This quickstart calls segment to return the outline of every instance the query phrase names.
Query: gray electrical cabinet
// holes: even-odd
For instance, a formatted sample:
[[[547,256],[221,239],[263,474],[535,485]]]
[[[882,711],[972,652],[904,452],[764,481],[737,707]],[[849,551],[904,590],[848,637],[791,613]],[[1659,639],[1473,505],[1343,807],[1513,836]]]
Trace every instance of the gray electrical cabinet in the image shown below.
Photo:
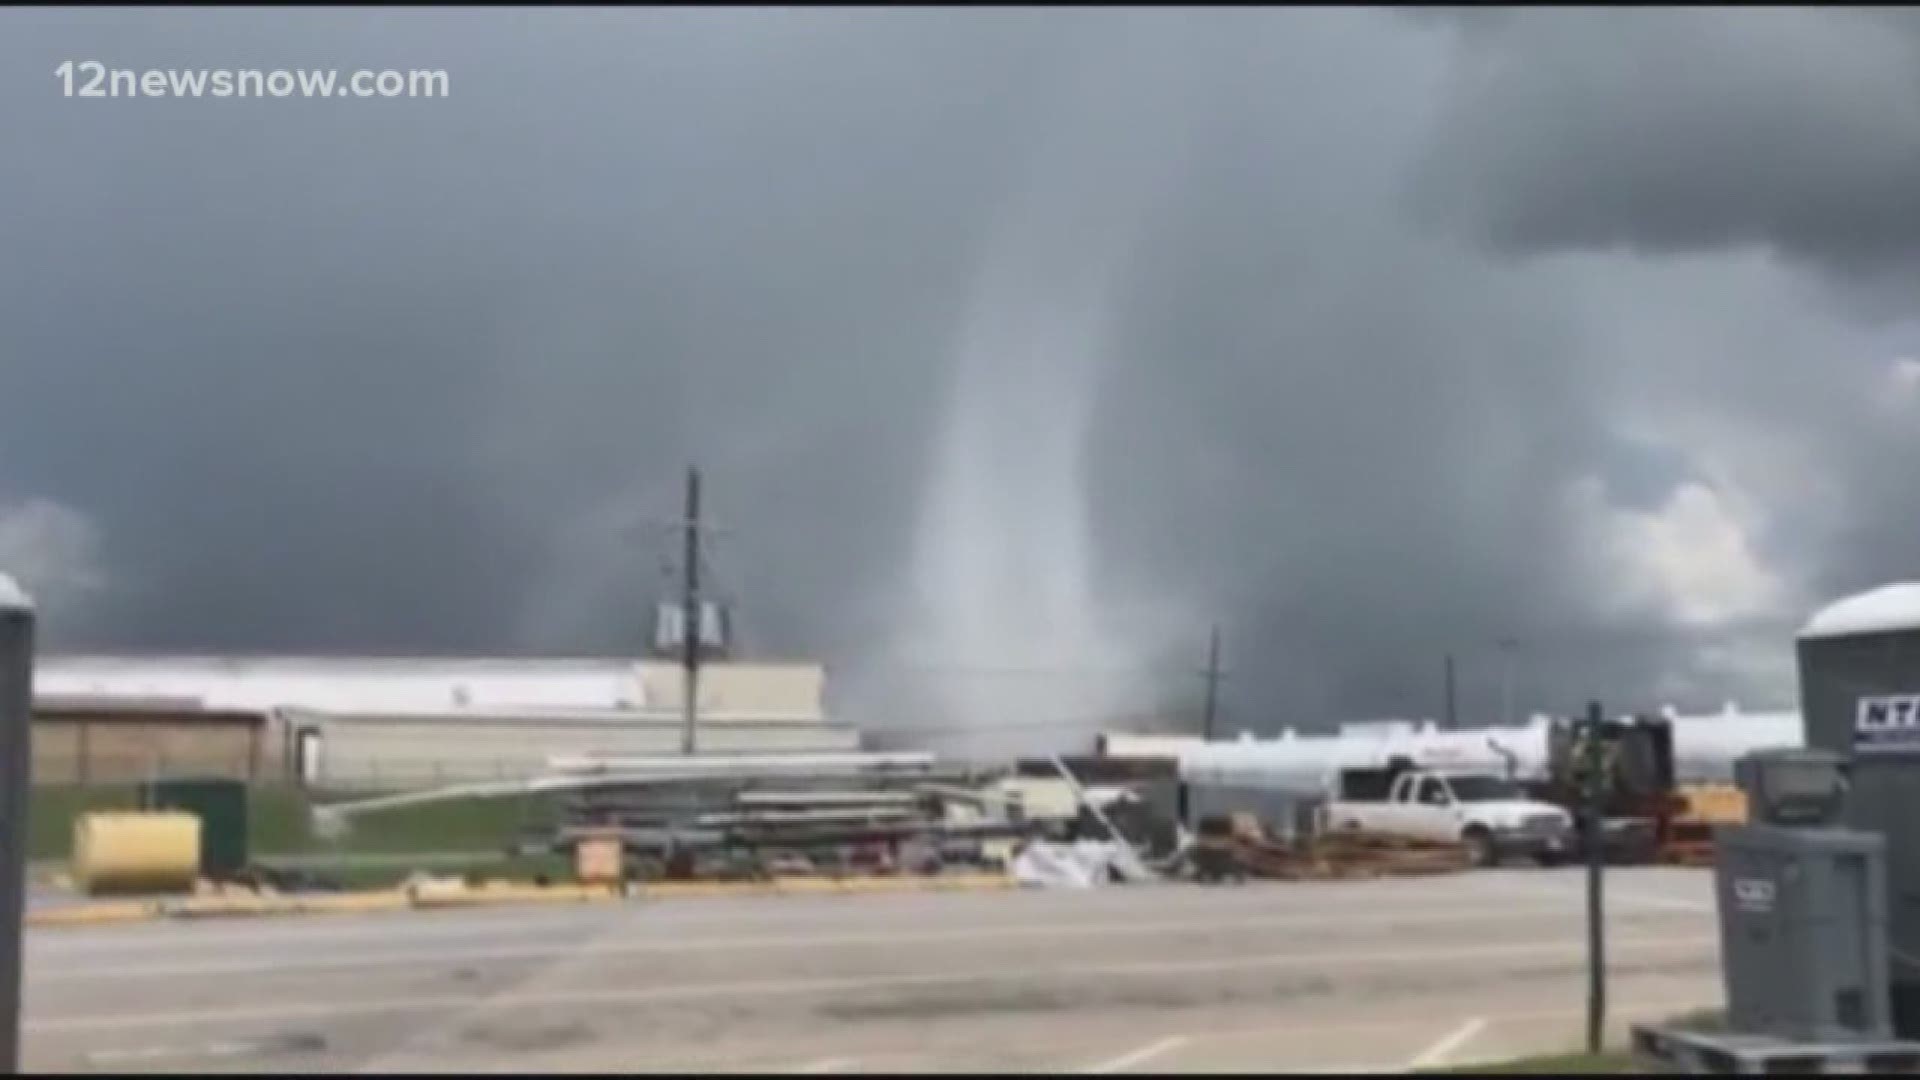
[[[1716,884],[1728,1026],[1734,1031],[1816,1042],[1890,1038],[1885,944],[1883,840],[1877,835],[1845,830],[1746,824],[1716,831]]]
[[[1850,761],[1850,784],[1842,817],[1850,828],[1879,834],[1884,840],[1886,866],[1882,900],[1890,958],[1890,1013],[1895,1036],[1905,1040],[1920,1036],[1920,918],[1920,582],[1888,586],[1835,602],[1814,615],[1796,641],[1806,745],[1842,755]]]

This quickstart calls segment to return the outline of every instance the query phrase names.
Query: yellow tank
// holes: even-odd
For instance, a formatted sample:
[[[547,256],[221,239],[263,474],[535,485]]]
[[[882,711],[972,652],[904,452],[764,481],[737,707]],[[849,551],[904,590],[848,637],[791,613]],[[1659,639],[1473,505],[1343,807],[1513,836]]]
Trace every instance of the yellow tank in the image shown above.
[[[178,812],[93,812],[75,819],[72,850],[72,877],[77,888],[89,895],[138,892],[191,892],[197,878],[200,863],[201,821],[196,815]]]

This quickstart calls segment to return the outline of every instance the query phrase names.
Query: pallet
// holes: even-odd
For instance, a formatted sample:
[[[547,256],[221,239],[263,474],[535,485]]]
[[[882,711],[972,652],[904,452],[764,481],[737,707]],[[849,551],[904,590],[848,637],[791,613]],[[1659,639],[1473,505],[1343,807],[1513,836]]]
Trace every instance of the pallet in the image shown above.
[[[1637,1069],[1650,1072],[1701,1074],[1845,1073],[1920,1074],[1920,1043],[1895,1040],[1840,1042],[1797,1042],[1766,1036],[1713,1032],[1686,1031],[1663,1025],[1634,1025],[1631,1030],[1632,1056]]]
[[[1663,865],[1690,867],[1708,867],[1714,865],[1714,849],[1711,841],[1705,842],[1670,842],[1661,846],[1656,861]]]

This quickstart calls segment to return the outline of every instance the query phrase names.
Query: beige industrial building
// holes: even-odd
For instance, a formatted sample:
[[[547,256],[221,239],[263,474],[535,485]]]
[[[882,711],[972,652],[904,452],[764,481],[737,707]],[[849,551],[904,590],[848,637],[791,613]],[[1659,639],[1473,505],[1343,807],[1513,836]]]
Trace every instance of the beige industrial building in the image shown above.
[[[106,782],[187,773],[273,780],[283,775],[280,754],[267,717],[259,712],[205,709],[179,702],[142,700],[100,701],[64,701],[40,697],[35,701],[31,773],[35,782],[46,784]]]
[[[319,786],[386,787],[524,776],[541,771],[551,757],[591,754],[675,754],[681,750],[684,671],[671,661],[587,658],[446,659],[303,657],[47,657],[35,666],[35,773],[37,782],[104,781],[188,772],[299,779]],[[712,660],[700,666],[697,736],[700,754],[841,752],[860,749],[859,733],[825,714],[825,669],[816,663]]]

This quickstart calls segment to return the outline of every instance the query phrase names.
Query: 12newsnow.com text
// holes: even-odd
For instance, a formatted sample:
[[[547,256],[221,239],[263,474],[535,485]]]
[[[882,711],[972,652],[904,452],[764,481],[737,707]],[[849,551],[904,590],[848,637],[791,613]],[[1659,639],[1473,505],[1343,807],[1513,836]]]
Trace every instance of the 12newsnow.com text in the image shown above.
[[[66,97],[361,98],[447,98],[450,80],[445,70],[355,70],[346,74],[338,70],[276,69],[149,69],[140,71],[112,68],[97,60],[64,61],[54,71]]]

